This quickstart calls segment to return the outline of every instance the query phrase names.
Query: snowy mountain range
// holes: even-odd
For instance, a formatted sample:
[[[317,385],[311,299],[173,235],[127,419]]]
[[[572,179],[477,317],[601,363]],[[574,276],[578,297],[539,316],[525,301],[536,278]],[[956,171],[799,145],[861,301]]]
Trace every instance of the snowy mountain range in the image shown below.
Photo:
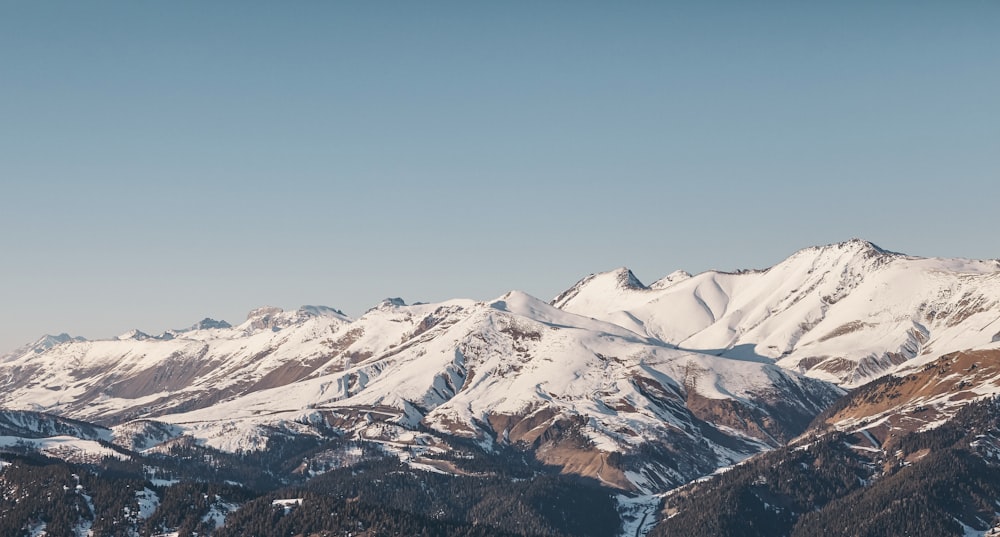
[[[307,305],[293,312],[270,307],[255,309],[239,326],[206,318],[187,329],[150,335],[135,329],[112,340],[90,341],[65,335],[47,336],[0,359],[0,433],[9,438],[38,438],[30,425],[8,412],[19,411],[61,435],[74,435],[95,450],[167,451],[174,442],[193,442],[230,453],[265,448],[273,437],[341,435],[380,444],[413,467],[448,471],[440,456],[469,441],[488,451],[512,446],[565,473],[589,477],[624,492],[661,493],[795,439],[823,412],[821,427],[847,431],[882,424],[877,436],[886,438],[907,412],[925,425],[948,418],[964,402],[1000,392],[1000,261],[918,258],[890,252],[863,240],[804,249],[766,270],[689,274],[679,270],[647,286],[625,268],[587,276],[548,303],[516,290],[489,301],[458,300],[412,305],[390,298],[353,320],[334,308]],[[848,391],[881,377],[914,384],[905,412],[896,403],[834,405]],[[931,374],[950,379],[946,387],[929,388]],[[87,430],[64,425],[85,422]]]
[[[273,426],[299,434],[320,434],[329,427],[394,446],[446,445],[445,437],[469,438],[482,443],[523,444],[534,447],[540,460],[629,489],[655,490],[678,484],[776,445],[799,433],[812,418],[842,393],[835,387],[768,364],[680,350],[664,342],[609,323],[565,312],[523,293],[513,292],[490,302],[457,301],[411,306],[388,300],[353,322],[328,309],[306,308],[290,313],[267,307],[253,311],[242,325],[151,337],[134,331],[111,341],[75,341],[41,350],[30,349],[0,366],[0,375],[6,380],[0,402],[6,407],[58,414],[118,428],[133,428],[134,419],[174,424],[176,433],[190,435],[211,446],[230,451],[263,447]],[[662,456],[631,465],[608,465],[607,457],[657,445]]]
[[[939,356],[954,351],[988,346],[1000,340],[1000,261],[916,258],[886,251],[866,241],[854,240],[843,243],[801,250],[768,270],[732,273],[708,272],[693,276],[678,272],[645,287],[626,269],[590,276],[556,298],[553,304],[563,310],[612,322],[639,333],[688,349],[724,356],[765,361],[846,387],[859,386],[918,356]]]

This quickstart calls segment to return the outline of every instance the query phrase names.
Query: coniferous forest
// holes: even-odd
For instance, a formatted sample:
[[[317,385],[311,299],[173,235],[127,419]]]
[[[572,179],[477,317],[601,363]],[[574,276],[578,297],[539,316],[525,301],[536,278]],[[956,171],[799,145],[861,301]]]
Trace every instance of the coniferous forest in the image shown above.
[[[755,458],[705,482],[687,486],[666,498],[663,521],[652,531],[652,536],[778,536],[889,537],[905,535],[936,536],[966,536],[966,528],[984,532],[996,526],[1000,485],[1000,400],[992,399],[970,404],[961,410],[951,422],[924,432],[908,433],[894,440],[884,452],[870,449],[856,437],[837,432],[791,448],[780,449]]]
[[[274,437],[268,450],[229,454],[192,443],[176,443],[168,452],[73,463],[45,457],[27,449],[10,449],[0,456],[0,535],[73,535],[83,531],[96,536],[150,536],[174,532],[181,536],[376,535],[505,536],[613,536],[622,529],[613,490],[595,481],[561,474],[514,447],[501,447],[488,454],[469,444],[437,460],[451,471],[417,470],[373,444],[335,439]],[[809,438],[753,458],[715,476],[678,489],[665,497],[653,536],[848,536],[885,537],[902,535],[959,536],[996,527],[1000,491],[1000,399],[988,399],[965,406],[951,421],[931,430],[894,436],[884,449],[874,449],[862,436],[836,432]],[[330,454],[353,453],[350,465]]]
[[[620,524],[611,490],[581,478],[561,475],[512,450],[481,460],[467,455],[452,459],[456,469],[465,475],[452,475],[411,469],[394,456],[387,456],[372,446],[348,446],[365,452],[366,458],[357,464],[309,475],[278,470],[307,465],[310,455],[329,452],[338,442],[279,442],[269,451],[232,455],[193,445],[175,447],[169,455],[140,457],[130,461],[111,458],[89,464],[73,464],[31,453],[5,454],[0,483],[0,535],[30,535],[43,527],[47,535],[72,535],[82,527],[96,536],[146,536],[176,531],[181,536],[208,535],[229,536],[252,535],[416,535],[469,536],[506,535],[605,536],[615,534]]]

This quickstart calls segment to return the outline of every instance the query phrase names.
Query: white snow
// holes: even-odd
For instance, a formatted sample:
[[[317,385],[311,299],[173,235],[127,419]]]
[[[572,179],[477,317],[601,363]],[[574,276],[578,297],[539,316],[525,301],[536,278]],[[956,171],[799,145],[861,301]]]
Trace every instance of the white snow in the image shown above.
[[[83,518],[80,523],[76,526],[75,531],[77,537],[92,537],[91,527],[93,526],[93,520]],[[84,500],[89,512],[89,516],[91,517],[95,516],[96,511],[91,496],[83,493],[82,489],[78,484],[77,488],[77,492]]]
[[[621,270],[585,278],[555,304],[562,309],[615,323],[684,348],[760,360],[777,360],[783,367],[798,368],[802,361],[834,357],[859,364],[852,370],[806,367],[807,374],[853,387],[885,373],[893,366],[886,353],[897,352],[909,359],[925,354],[936,357],[951,351],[986,346],[1000,329],[1000,262],[951,259],[921,259],[883,252],[862,240],[802,250],[769,270],[733,274],[709,272],[645,290],[620,286]],[[859,363],[866,358],[881,365]]]
[[[626,495],[619,495],[615,497],[623,523],[619,537],[640,537],[649,533],[658,521],[657,511],[663,499],[663,495],[658,494],[631,497]]]
[[[583,431],[600,451],[615,452],[691,428],[690,416],[682,411],[686,392],[695,392],[708,399],[736,399],[749,404],[761,397],[770,397],[791,385],[810,390],[803,379],[767,363],[681,351],[617,325],[564,312],[521,292],[511,292],[493,301],[478,303],[463,301],[415,306],[390,305],[372,310],[340,333],[358,328],[350,348],[370,350],[370,357],[347,366],[337,357],[305,379],[290,384],[257,391],[198,410],[157,417],[204,444],[223,450],[263,449],[275,427],[298,434],[319,434],[315,427],[332,414],[349,421],[346,427],[359,437],[380,442],[397,454],[437,442],[431,435],[409,431],[419,423],[442,433],[466,435],[488,446],[500,434],[482,426],[488,415],[533,415],[554,410],[557,416],[577,415],[589,418]],[[676,400],[676,408],[666,407],[638,388],[637,378]],[[726,464],[744,459],[752,453],[740,453],[710,443],[714,455]],[[759,449],[767,449],[773,441],[745,437]],[[720,427],[725,434],[747,437],[745,433]],[[649,485],[637,473],[640,489]],[[552,423],[550,418],[538,424],[543,427]],[[671,482],[683,476],[668,475]]]
[[[48,438],[35,439],[7,436],[0,436],[0,447],[14,447],[21,446],[30,448],[49,455],[72,461],[84,461],[107,457],[115,457],[121,459],[128,459],[128,457],[102,445],[96,441],[84,440],[69,436],[60,436]]]
[[[766,271],[674,273],[645,288],[626,268],[589,276],[549,304],[516,290],[490,301],[457,300],[407,306],[401,301],[386,301],[353,321],[331,308],[307,306],[295,311],[259,307],[238,327],[171,331],[168,338],[130,332],[125,339],[82,341],[64,338],[45,342],[0,361],[0,380],[35,371],[0,394],[0,406],[47,411],[82,419],[122,415],[158,418],[115,426],[114,441],[139,449],[155,449],[182,435],[226,451],[264,448],[273,434],[323,434],[333,422],[353,436],[374,440],[401,454],[428,448],[442,433],[465,436],[485,446],[510,441],[510,431],[492,431],[488,417],[536,418],[538,432],[558,418],[582,417],[584,434],[600,452],[624,451],[673,434],[699,435],[685,406],[692,396],[760,408],[775,397],[806,406],[794,392],[833,397],[838,391],[798,373],[852,387],[882,374],[919,366],[951,350],[1000,347],[992,338],[1000,331],[1000,262],[915,258],[885,252],[862,240],[802,250]],[[777,441],[718,425],[718,431],[750,443],[746,454],[709,442],[709,454],[718,464],[733,464]],[[96,442],[67,438],[28,442],[40,449],[76,450],[87,455],[110,454]],[[651,466],[627,476],[640,489],[652,488],[654,474],[670,483],[683,477]],[[1000,382],[970,387],[978,397],[1000,392]],[[869,428],[883,418],[878,416],[846,427]],[[925,404],[959,404],[936,399]],[[206,394],[222,394],[217,402]]]
[[[138,517],[141,521],[147,519],[153,515],[160,504],[160,500],[156,493],[150,489],[144,487],[144,489],[135,493],[138,502],[139,510]]]
[[[965,524],[956,518],[952,517],[955,522],[959,524],[963,532],[963,537],[987,537],[997,535],[999,530],[1000,526],[992,528],[988,530],[977,530],[974,528]]]
[[[272,506],[281,507],[283,508],[286,515],[291,512],[293,508],[303,505],[304,499],[300,498],[296,498],[292,499],[276,499],[272,501]]]
[[[202,518],[202,522],[211,522],[216,529],[220,528],[224,525],[226,517],[231,513],[240,507],[236,504],[221,501],[217,496],[215,501],[212,505],[208,512]]]

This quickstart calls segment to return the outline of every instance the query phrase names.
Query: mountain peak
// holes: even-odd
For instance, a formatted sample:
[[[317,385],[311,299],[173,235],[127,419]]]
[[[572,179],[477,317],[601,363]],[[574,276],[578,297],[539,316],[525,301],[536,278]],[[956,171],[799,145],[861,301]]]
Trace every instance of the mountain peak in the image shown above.
[[[251,310],[247,315],[247,320],[252,320],[261,319],[278,314],[283,313],[283,309],[278,307],[270,306],[263,306]]]
[[[842,244],[846,246],[853,246],[866,249],[869,249],[884,253],[891,253],[883,249],[872,242],[864,239],[858,238],[852,238],[847,241],[844,241]]]
[[[36,353],[41,353],[55,346],[72,341],[86,341],[85,338],[78,336],[71,336],[66,332],[56,335],[46,334],[27,347],[30,350]]]
[[[216,329],[227,329],[233,327],[229,323],[223,320],[217,320],[207,317],[196,323],[187,329],[189,331]]]
[[[829,251],[850,252],[868,257],[881,256],[902,256],[902,254],[884,249],[870,241],[858,238],[853,238],[846,241],[808,248],[802,251],[816,251],[820,252]]]
[[[23,346],[8,353],[4,353],[0,354],[0,362],[4,362],[31,354],[41,354],[56,346],[70,342],[77,342],[88,341],[84,338],[79,336],[71,336],[65,332],[57,335],[46,334],[32,343]]]
[[[346,319],[347,317],[342,311],[331,307],[319,305],[303,305],[296,311],[300,316],[311,317],[333,317]]]
[[[405,301],[401,298],[397,297],[389,297],[391,298],[386,298],[381,301],[380,306],[393,307],[405,307],[406,305]]]
[[[282,308],[271,306],[263,306],[250,311],[247,316],[247,321],[240,327],[247,327],[253,331],[265,329],[280,330],[282,324],[280,318],[284,312]]]
[[[46,348],[73,340],[84,340],[80,337],[72,337],[66,332],[56,335],[47,334],[31,345],[36,348]]]
[[[617,277],[619,288],[624,289],[643,290],[648,289],[634,274],[631,270],[626,267],[622,267],[611,272],[613,274]]]
[[[689,272],[682,270],[677,270],[658,280],[649,286],[650,289],[657,289],[657,290],[666,288],[674,284],[691,278],[692,276]]]
[[[151,336],[137,329],[133,329],[118,336],[117,339],[122,341],[129,340],[134,340],[139,341],[146,340],[151,338]]]
[[[352,320],[339,310],[327,306],[315,305],[305,305],[292,312],[287,312],[280,307],[266,306],[257,308],[249,312],[246,322],[240,325],[240,329],[248,329],[252,331],[267,329],[276,331],[317,318],[332,319],[347,322]]]
[[[622,267],[613,270],[589,275],[580,280],[570,288],[553,299],[550,304],[558,308],[565,304],[581,293],[585,289],[600,289],[601,293],[609,291],[640,291],[649,289],[626,267]]]
[[[867,266],[871,268],[876,268],[898,258],[909,257],[902,254],[886,250],[867,240],[855,238],[846,241],[819,246],[805,248],[794,253],[777,266],[793,263],[806,262],[814,266],[824,266],[828,267],[852,265]]]
[[[547,306],[549,305],[524,291],[516,290],[512,290],[495,300],[487,303],[487,306],[496,310],[508,312],[517,312],[526,311],[539,308],[543,305]]]
[[[366,313],[376,311],[389,311],[401,307],[408,306],[403,299],[398,297],[389,297],[384,299],[378,304],[367,310]]]

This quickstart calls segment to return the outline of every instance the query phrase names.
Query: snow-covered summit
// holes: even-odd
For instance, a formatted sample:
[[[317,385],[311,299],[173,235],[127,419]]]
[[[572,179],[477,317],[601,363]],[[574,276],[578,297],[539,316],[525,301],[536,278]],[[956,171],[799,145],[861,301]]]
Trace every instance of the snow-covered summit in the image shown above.
[[[300,316],[313,317],[329,317],[344,320],[349,320],[349,318],[340,310],[331,307],[319,305],[303,305],[296,311]]]
[[[217,320],[207,317],[187,328],[185,331],[214,330],[221,329],[226,329],[233,328],[231,324],[223,320]]]
[[[57,335],[44,335],[29,346],[35,352],[41,352],[56,345],[72,341],[85,341],[85,338],[79,337],[80,336],[74,337],[65,332]]]
[[[294,311],[286,311],[279,307],[269,306],[260,307],[250,311],[245,322],[238,326],[237,329],[247,332],[266,330],[278,331],[314,318],[320,318],[349,323],[351,319],[338,309],[324,306],[305,305]]]
[[[115,338],[121,341],[130,340],[142,341],[153,338],[150,335],[137,329],[132,329],[120,335]]]
[[[804,266],[814,271],[828,271],[845,270],[857,272],[874,270],[895,260],[900,259],[912,258],[903,254],[892,252],[882,248],[869,241],[858,239],[852,239],[844,242],[805,248],[794,253],[786,259],[763,272],[791,267],[799,267]]]
[[[803,248],[793,255],[808,253],[822,253],[834,251],[854,255],[858,255],[866,257],[879,256],[900,256],[909,257],[904,254],[887,250],[870,241],[859,238],[853,238],[846,241],[824,245]]]
[[[552,306],[559,307],[571,301],[579,299],[580,295],[600,295],[607,296],[624,294],[633,291],[641,291],[649,289],[626,267],[621,267],[617,269],[605,272],[590,274],[556,297],[551,302]]]
[[[649,286],[652,289],[658,290],[666,288],[674,284],[691,278],[692,276],[689,272],[682,270],[677,270],[658,280]]]
[[[37,340],[12,351],[6,354],[0,356],[0,363],[18,358],[26,355],[42,353],[53,347],[66,343],[73,342],[86,341],[85,338],[78,336],[71,336],[65,332],[57,335],[52,335],[48,334],[44,335]]]
[[[887,251],[867,241],[856,240],[800,250],[768,270],[725,273],[710,271],[639,291],[601,285],[599,278],[587,277],[553,302],[557,307],[575,313],[609,321],[684,348],[752,359],[777,360],[781,365],[850,386],[865,382],[920,354],[974,348],[991,340],[975,326],[994,322],[1000,314],[995,307],[1000,301],[1000,264],[994,261],[913,257]]]
[[[384,299],[377,305],[369,309],[367,313],[375,311],[389,311],[398,308],[407,306],[406,302],[402,298],[396,297],[390,297]]]

